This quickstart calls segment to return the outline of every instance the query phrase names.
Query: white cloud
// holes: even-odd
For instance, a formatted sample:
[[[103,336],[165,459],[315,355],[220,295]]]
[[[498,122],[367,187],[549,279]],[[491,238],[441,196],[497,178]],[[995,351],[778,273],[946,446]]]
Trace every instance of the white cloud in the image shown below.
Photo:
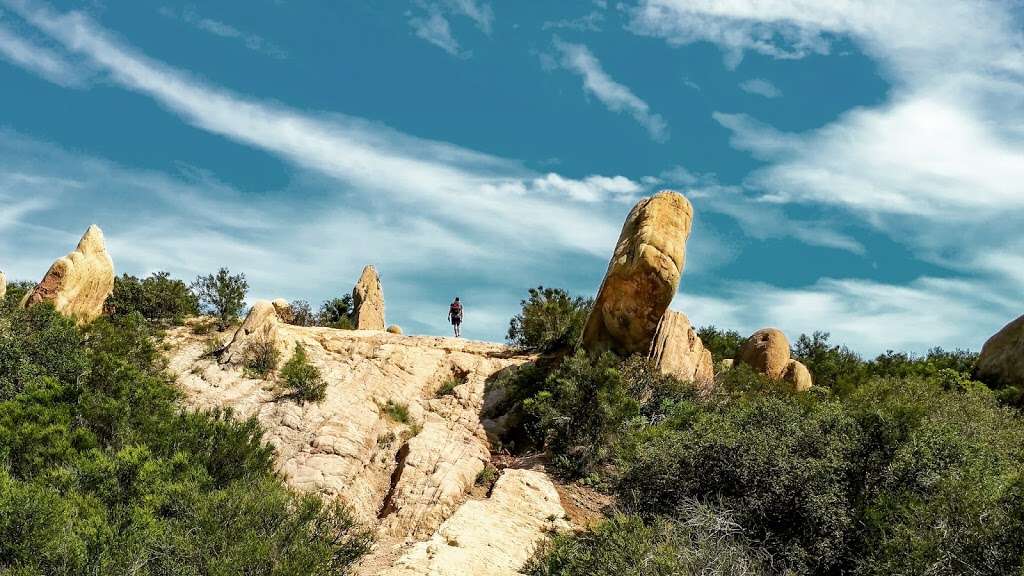
[[[560,54],[561,66],[582,76],[585,91],[592,94],[610,110],[616,112],[626,112],[647,129],[652,138],[662,142],[668,139],[668,128],[663,118],[650,110],[649,105],[633,93],[628,87],[617,82],[606,73],[598,60],[586,46],[563,41],[556,37],[553,44]]]
[[[82,71],[73,66],[58,54],[48,48],[31,42],[19,36],[0,23],[0,57],[31,71],[57,84],[67,87],[80,87],[84,82]]]
[[[448,16],[456,15],[465,17],[473,21],[477,28],[486,35],[491,35],[494,17],[493,11],[488,3],[479,3],[475,0],[444,0],[440,1],[416,0],[417,12],[410,16],[408,22],[418,37],[440,48],[451,55],[460,58],[467,58],[472,55],[471,51],[463,49],[453,34]]]
[[[714,325],[738,330],[745,335],[764,327],[778,327],[793,341],[802,333],[810,334],[817,330],[830,331],[832,342],[845,344],[863,354],[876,355],[888,349],[922,353],[935,346],[951,349],[959,347],[976,350],[1016,312],[1014,303],[990,289],[984,280],[958,280],[924,277],[905,286],[864,280],[844,280],[824,279],[809,287],[789,289],[754,282],[729,284],[712,296],[679,293],[674,305],[685,311],[695,325]]]
[[[279,59],[287,59],[287,53],[275,44],[256,34],[246,32],[226,23],[199,15],[193,7],[187,7],[179,13],[172,8],[164,6],[159,9],[159,13],[168,18],[182,21],[198,29],[223,38],[241,40],[248,49]]]
[[[740,89],[748,93],[762,96],[769,99],[781,97],[782,91],[769,81],[761,78],[756,78],[744,81],[739,85]]]
[[[604,16],[601,12],[593,11],[585,15],[576,18],[551,21],[545,21],[542,25],[542,30],[555,29],[566,29],[578,31],[589,31],[598,32],[602,30],[602,25],[604,20]]]
[[[470,53],[462,50],[458,42],[452,35],[449,23],[445,17],[438,11],[433,11],[427,17],[415,16],[409,19],[410,24],[418,37],[440,48],[454,56],[461,57],[468,57]]]
[[[744,114],[717,112],[714,119],[732,132],[732,144],[766,162],[746,178],[743,189],[758,192],[764,202],[826,205],[843,210],[855,221],[876,228],[911,249],[917,257],[968,277],[986,279],[975,283],[980,292],[957,292],[964,302],[948,302],[953,309],[967,310],[983,291],[1019,296],[1021,274],[1015,271],[1020,248],[1006,239],[1018,237],[1024,220],[1024,35],[1020,32],[1022,14],[1015,2],[983,1],[820,2],[813,0],[737,0],[726,2],[707,0],[644,0],[632,14],[632,31],[663,38],[671,44],[711,41],[723,48],[729,66],[739,62],[745,50],[780,58],[798,58],[813,53],[827,54],[836,36],[849,37],[876,63],[891,86],[883,105],[853,108],[820,128],[800,133],[782,132]],[[956,328],[957,318],[949,318],[946,326],[927,326],[939,335]],[[1020,313],[1019,308],[1001,307],[1002,322]],[[993,331],[1001,322],[986,323]],[[969,327],[976,322],[962,318]]]

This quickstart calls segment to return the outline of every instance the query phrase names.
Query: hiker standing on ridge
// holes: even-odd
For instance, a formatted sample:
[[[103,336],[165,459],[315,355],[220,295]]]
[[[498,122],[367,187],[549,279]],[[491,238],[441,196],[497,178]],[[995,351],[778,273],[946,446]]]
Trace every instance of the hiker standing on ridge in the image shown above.
[[[455,337],[460,337],[461,335],[460,327],[463,319],[463,307],[460,301],[459,297],[455,297],[454,301],[451,303],[448,315],[449,320],[453,326]]]

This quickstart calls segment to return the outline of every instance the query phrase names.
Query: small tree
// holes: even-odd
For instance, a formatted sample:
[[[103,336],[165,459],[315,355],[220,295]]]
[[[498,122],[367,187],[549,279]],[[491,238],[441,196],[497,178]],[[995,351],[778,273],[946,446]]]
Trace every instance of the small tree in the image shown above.
[[[573,346],[579,340],[593,301],[582,297],[573,297],[564,289],[538,287],[529,289],[529,297],[521,302],[521,313],[512,318],[506,339],[512,344],[522,348],[547,352],[558,348]]]
[[[198,277],[191,287],[204,311],[214,315],[218,318],[219,328],[224,329],[237,320],[244,306],[244,300],[248,290],[248,284],[244,274],[232,275],[227,268],[222,268],[215,274]]]
[[[290,303],[291,316],[290,323],[299,326],[312,326],[316,324],[316,317],[312,311],[308,301],[302,300],[296,300]]]
[[[280,376],[292,392],[294,396],[301,400],[318,402],[325,399],[326,383],[323,379],[319,370],[309,362],[305,351],[301,344],[297,344],[292,356],[280,371]]]
[[[321,305],[317,318],[317,323],[322,326],[346,329],[351,329],[353,325],[352,321],[353,305],[352,297],[349,293],[339,298],[333,298],[326,301]]]
[[[697,330],[697,334],[700,338],[705,348],[709,350],[712,354],[713,358],[716,363],[727,358],[735,358],[738,354],[739,350],[745,341],[744,337],[734,330],[719,330],[713,325],[701,327]]]
[[[179,324],[186,316],[198,314],[198,298],[183,281],[171,278],[168,272],[157,272],[142,280],[127,274],[115,278],[113,292],[104,304],[109,315],[116,317],[127,316],[136,311],[149,321],[171,321]]]

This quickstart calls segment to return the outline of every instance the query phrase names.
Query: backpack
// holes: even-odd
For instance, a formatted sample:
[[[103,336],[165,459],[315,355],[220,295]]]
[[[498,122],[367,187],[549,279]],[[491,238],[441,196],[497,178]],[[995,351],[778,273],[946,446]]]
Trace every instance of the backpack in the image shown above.
[[[461,303],[457,302],[452,302],[450,309],[450,315],[454,318],[461,319],[463,315],[463,311]]]

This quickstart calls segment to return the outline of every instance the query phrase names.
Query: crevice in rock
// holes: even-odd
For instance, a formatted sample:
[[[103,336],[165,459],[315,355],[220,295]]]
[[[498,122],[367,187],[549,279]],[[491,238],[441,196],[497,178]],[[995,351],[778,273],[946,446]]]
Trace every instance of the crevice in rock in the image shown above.
[[[377,518],[382,520],[398,510],[394,503],[394,497],[406,464],[406,461],[410,451],[408,441],[401,446],[395,456],[396,466],[391,476],[389,489],[383,501]]]

